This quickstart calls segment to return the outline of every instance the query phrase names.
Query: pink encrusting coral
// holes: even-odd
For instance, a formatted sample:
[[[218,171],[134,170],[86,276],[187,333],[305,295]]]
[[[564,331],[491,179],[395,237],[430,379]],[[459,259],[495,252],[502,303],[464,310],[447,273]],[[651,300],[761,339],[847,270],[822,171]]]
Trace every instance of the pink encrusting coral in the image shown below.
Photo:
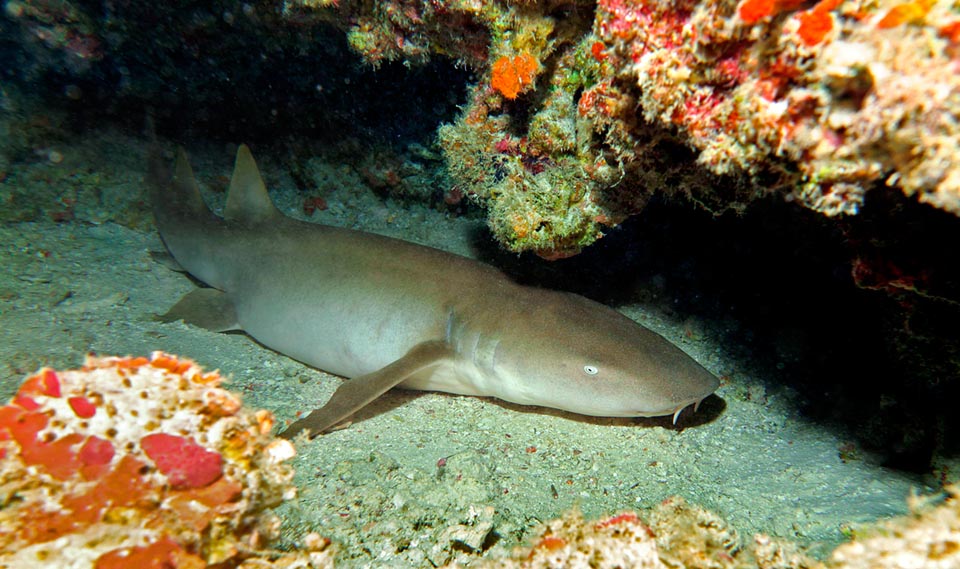
[[[91,567],[239,567],[248,559],[269,567],[275,560],[301,567],[328,565],[330,552],[308,551],[282,556],[262,548],[278,534],[279,520],[266,510],[295,495],[291,468],[285,463],[296,454],[290,442],[270,436],[273,420],[271,413],[245,410],[237,397],[220,387],[222,378],[217,372],[207,373],[192,362],[156,351],[150,358],[89,358],[81,369],[59,372],[46,368],[26,379],[10,403],[0,408],[0,487],[4,496],[17,496],[0,507],[0,566]]]
[[[857,213],[870,186],[882,180],[937,206],[960,214],[960,188],[955,170],[945,165],[956,162],[960,133],[954,120],[960,109],[955,102],[960,86],[956,73],[941,73],[954,65],[947,40],[929,43],[921,26],[905,26],[895,34],[883,31],[889,18],[862,12],[856,3],[824,0],[817,4],[744,0],[730,14],[731,3],[676,1],[663,3],[604,0],[599,3],[597,31],[619,69],[630,69],[640,87],[638,100],[645,119],[651,124],[674,125],[685,143],[699,150],[699,162],[715,173],[758,177],[775,173],[788,196],[828,215]],[[677,23],[675,27],[625,25],[646,19]],[[620,154],[629,159],[632,151],[628,144],[620,146]],[[939,15],[945,18],[949,10],[943,6]]]

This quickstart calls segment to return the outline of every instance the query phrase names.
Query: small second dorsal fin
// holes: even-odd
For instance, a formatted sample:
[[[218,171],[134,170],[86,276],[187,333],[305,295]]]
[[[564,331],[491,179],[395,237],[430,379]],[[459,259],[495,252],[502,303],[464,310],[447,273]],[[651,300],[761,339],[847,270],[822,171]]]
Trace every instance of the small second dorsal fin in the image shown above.
[[[246,145],[242,145],[238,148],[235,165],[230,183],[226,205],[224,211],[224,218],[229,221],[237,221],[255,223],[262,223],[275,219],[282,218],[282,214],[276,209],[271,200],[252,154]]]

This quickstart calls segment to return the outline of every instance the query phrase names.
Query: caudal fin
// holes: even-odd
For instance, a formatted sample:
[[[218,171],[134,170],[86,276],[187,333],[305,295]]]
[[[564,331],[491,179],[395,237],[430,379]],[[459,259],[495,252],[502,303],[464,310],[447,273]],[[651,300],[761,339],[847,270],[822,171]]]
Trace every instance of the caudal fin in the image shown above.
[[[159,225],[163,225],[163,221],[172,218],[205,218],[211,215],[202,198],[186,153],[182,147],[178,148],[174,167],[171,173],[159,144],[152,142],[148,156],[148,182],[153,210]]]

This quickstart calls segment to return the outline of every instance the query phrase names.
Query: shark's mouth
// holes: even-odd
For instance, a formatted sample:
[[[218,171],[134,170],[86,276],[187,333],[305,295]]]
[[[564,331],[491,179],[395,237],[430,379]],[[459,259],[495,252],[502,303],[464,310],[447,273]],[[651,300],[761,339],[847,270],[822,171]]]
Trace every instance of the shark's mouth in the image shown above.
[[[671,409],[667,409],[659,411],[645,412],[637,412],[633,416],[646,417],[672,416],[672,422],[675,426],[682,411],[691,405],[694,405],[694,412],[697,411],[704,398],[690,400],[683,402]]]
[[[679,416],[683,410],[693,403],[694,409],[694,413],[697,411],[703,399],[702,398],[690,402],[686,402],[679,405],[674,411],[672,415],[672,424],[676,424]]]

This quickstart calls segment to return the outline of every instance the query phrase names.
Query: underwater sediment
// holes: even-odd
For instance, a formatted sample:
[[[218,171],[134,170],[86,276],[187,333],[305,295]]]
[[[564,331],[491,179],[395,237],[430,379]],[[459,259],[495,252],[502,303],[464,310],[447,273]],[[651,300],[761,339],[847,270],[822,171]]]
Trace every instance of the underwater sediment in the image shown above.
[[[316,533],[305,533],[298,547],[280,551],[269,547],[278,537],[282,521],[270,509],[297,496],[289,461],[297,454],[290,442],[270,436],[275,422],[270,412],[244,409],[238,396],[220,387],[223,378],[177,356],[156,352],[149,357],[90,357],[81,369],[60,371],[44,368],[26,378],[11,401],[0,409],[0,484],[5,498],[0,506],[0,561],[7,567],[67,567],[76,568],[150,567],[333,568],[336,548]],[[470,567],[623,567],[661,569],[666,567],[763,568],[767,569],[953,567],[960,561],[960,505],[952,488],[948,497],[912,498],[910,516],[849,530],[851,541],[836,548],[825,565],[805,554],[795,543],[758,534],[746,539],[718,515],[673,496],[644,513],[624,512],[588,522],[577,510],[544,524],[509,556],[472,557]],[[455,528],[448,545],[477,553],[496,525],[482,513],[472,525]]]

